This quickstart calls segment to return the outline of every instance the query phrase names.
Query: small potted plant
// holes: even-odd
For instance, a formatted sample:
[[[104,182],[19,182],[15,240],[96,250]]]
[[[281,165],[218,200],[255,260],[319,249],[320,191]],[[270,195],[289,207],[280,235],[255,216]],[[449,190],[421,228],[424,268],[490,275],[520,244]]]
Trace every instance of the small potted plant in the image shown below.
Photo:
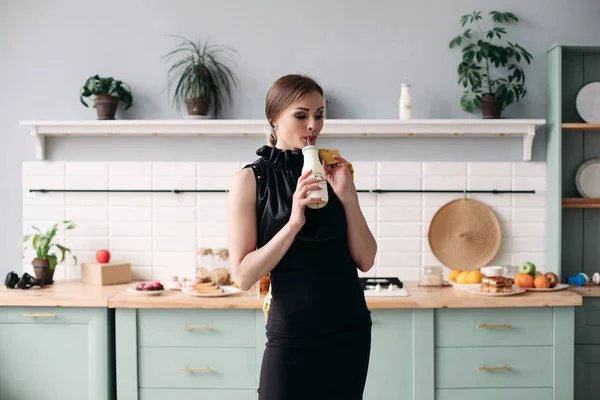
[[[458,67],[459,83],[466,89],[460,101],[461,107],[464,111],[472,112],[474,107],[481,108],[482,118],[499,118],[503,110],[512,103],[521,99],[526,95],[525,80],[525,74],[520,63],[525,62],[529,65],[533,58],[531,54],[518,44],[507,41],[505,45],[498,43],[507,33],[504,24],[515,23],[519,21],[514,13],[493,11],[488,13],[494,25],[488,30],[482,30],[479,21],[483,19],[481,11],[475,11],[461,17],[461,25],[473,24],[477,27],[475,32],[470,28],[451,40],[449,44],[450,48],[462,46],[462,59]]]
[[[74,229],[77,225],[69,220],[54,224],[46,233],[42,232],[39,228],[32,226],[38,233],[23,236],[21,242],[24,246],[24,250],[29,248],[27,243],[30,242],[31,246],[36,253],[36,256],[32,262],[35,272],[36,278],[45,284],[49,284],[53,283],[53,278],[56,265],[64,260],[66,253],[70,253],[77,266],[77,257],[72,253],[70,249],[56,242],[56,236],[59,224],[64,225],[66,231]],[[60,261],[58,258],[58,251],[60,254]]]
[[[125,105],[125,110],[129,109],[132,105],[133,100],[130,87],[126,84],[119,80],[116,80],[112,77],[101,77],[95,75],[88,78],[80,91],[80,101],[86,107],[90,107],[84,99],[85,98],[89,99],[93,97],[93,106],[97,111],[97,118],[100,120],[114,120],[119,101],[122,101]]]
[[[176,36],[183,41],[175,49],[167,54],[162,58],[170,59],[174,57],[179,57],[171,66],[168,71],[168,80],[169,90],[172,95],[172,103],[179,110],[186,104],[189,118],[195,119],[202,118],[207,118],[211,108],[216,118],[223,107],[224,99],[231,100],[231,88],[238,84],[238,79],[226,63],[226,57],[237,52],[228,47],[213,45],[206,41],[199,40],[195,43],[182,37]]]

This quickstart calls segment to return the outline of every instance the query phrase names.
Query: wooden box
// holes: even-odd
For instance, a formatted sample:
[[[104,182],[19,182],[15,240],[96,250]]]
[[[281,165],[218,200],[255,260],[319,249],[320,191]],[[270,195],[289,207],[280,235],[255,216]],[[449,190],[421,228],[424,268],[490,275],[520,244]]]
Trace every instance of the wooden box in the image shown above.
[[[126,283],[132,282],[131,263],[122,263],[110,262],[108,263],[81,263],[81,272],[82,282],[102,286]]]

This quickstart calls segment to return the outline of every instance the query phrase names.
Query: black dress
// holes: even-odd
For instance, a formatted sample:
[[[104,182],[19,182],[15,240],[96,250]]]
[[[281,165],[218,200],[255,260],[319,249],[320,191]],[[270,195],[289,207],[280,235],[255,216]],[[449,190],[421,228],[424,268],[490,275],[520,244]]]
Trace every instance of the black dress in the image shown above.
[[[371,318],[358,277],[357,266],[349,252],[345,213],[342,205],[328,184],[329,203],[322,209],[305,209],[306,222],[283,258],[271,272],[272,297],[266,330],[267,341],[262,363],[258,392],[260,400],[327,399],[353,400],[362,398],[369,363],[371,339]],[[258,248],[263,246],[289,221],[293,196],[303,164],[302,152],[264,146],[256,151],[260,158],[245,167],[254,169],[257,187],[257,208]]]

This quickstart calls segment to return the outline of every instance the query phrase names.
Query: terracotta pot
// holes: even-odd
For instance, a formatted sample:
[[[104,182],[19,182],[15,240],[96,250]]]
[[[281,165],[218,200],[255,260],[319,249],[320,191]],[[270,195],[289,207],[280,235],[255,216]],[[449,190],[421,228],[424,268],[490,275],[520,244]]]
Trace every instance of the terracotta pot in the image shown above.
[[[187,108],[189,116],[206,116],[208,113],[208,109],[209,107],[207,102],[203,101],[198,98],[193,99],[188,97],[185,101]]]
[[[485,119],[493,119],[500,118],[502,111],[502,101],[498,99],[492,95],[483,95],[482,98],[482,102],[481,107],[482,117]]]
[[[44,284],[52,284],[53,280],[54,269],[50,271],[49,264],[49,260],[42,260],[34,259],[32,262],[36,278],[37,279]]]
[[[119,101],[117,97],[109,95],[105,96],[97,97],[95,101],[98,118],[98,120],[114,120]]]

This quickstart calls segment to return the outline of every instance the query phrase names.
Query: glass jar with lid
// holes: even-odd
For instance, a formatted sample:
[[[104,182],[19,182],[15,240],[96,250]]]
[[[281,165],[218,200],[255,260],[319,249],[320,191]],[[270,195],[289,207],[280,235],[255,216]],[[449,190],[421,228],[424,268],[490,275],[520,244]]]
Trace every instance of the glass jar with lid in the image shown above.
[[[197,282],[202,283],[211,281],[211,274],[213,253],[212,253],[211,249],[203,248],[198,248],[196,251],[196,258],[195,277]]]
[[[420,286],[433,286],[440,287],[444,285],[443,268],[439,266],[424,266],[422,272]]]
[[[218,285],[226,286],[231,284],[231,275],[229,265],[229,253],[227,249],[214,249],[213,252],[214,257],[212,266],[211,273],[212,282]]]

